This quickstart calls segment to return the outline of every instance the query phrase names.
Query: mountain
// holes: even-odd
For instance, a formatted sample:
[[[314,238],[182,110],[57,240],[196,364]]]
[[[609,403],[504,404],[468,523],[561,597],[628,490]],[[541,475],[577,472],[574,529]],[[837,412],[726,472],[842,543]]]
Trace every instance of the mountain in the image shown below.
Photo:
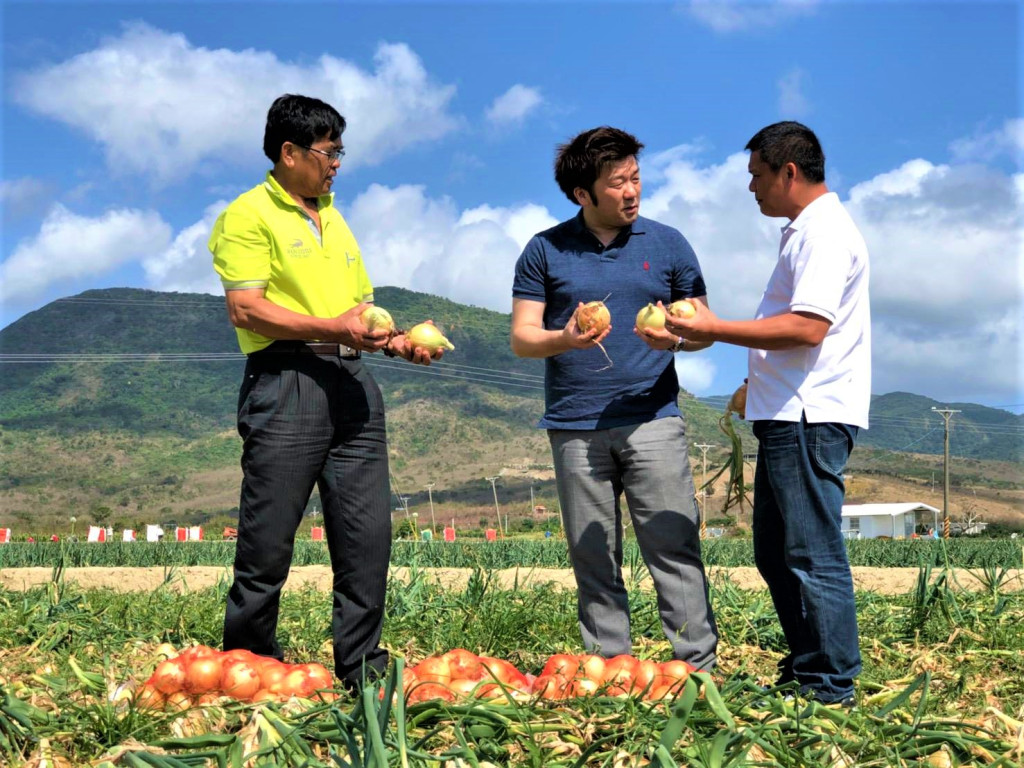
[[[0,508],[27,517],[39,509],[111,508],[129,511],[150,509],[230,510],[237,501],[239,440],[234,431],[237,392],[244,365],[221,297],[122,288],[90,291],[55,301],[0,330]],[[494,489],[483,478],[501,474],[506,493],[528,504],[536,485],[553,508],[546,434],[534,427],[543,409],[543,361],[516,358],[508,347],[509,315],[398,288],[383,287],[376,290],[376,304],[389,309],[401,327],[432,318],[457,347],[443,362],[424,368],[376,355],[366,359],[385,394],[395,493],[425,498],[424,485],[435,482],[434,500],[444,503],[456,498],[487,505]],[[942,451],[942,420],[931,408],[945,405],[914,394],[893,393],[873,399],[871,428],[862,438],[866,466],[892,468],[895,449],[924,453]],[[957,456],[1020,462],[1022,417],[974,404],[945,404],[960,411],[953,420]],[[722,463],[727,442],[718,425],[724,398],[708,398],[714,408],[683,391],[680,397],[693,441],[717,446],[707,455],[709,476]],[[755,449],[748,425],[738,423],[747,453]],[[918,461],[915,477],[935,472],[933,463]]]
[[[864,445],[895,451],[911,450],[918,453],[943,453],[944,419],[938,410],[959,411],[951,415],[949,432],[951,449],[958,456],[979,459],[989,459],[1024,462],[1024,416],[972,403],[942,403],[923,396],[902,392],[895,392],[873,397],[871,405],[872,419],[881,422],[879,429],[874,427],[865,434]]]

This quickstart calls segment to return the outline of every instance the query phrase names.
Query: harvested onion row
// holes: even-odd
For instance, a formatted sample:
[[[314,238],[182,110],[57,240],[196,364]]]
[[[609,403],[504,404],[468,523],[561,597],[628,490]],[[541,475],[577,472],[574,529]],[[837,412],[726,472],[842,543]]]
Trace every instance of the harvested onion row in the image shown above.
[[[509,697],[520,700],[537,699],[560,700],[597,695],[620,697],[640,697],[649,701],[658,701],[675,696],[695,668],[686,662],[675,660],[660,663],[623,654],[609,659],[590,654],[557,654],[550,656],[538,676],[524,674],[508,661],[474,654],[466,649],[454,649],[441,655],[426,658],[403,672],[403,685],[407,703],[411,704],[431,700],[455,701],[470,698],[490,699]]]
[[[289,664],[242,649],[219,651],[200,645],[188,649],[177,656],[161,661],[151,676],[135,693],[134,701],[140,709],[166,709],[183,711],[193,706],[207,704],[225,697],[245,702],[284,701],[292,697],[334,699],[335,680],[329,670],[319,663]]]

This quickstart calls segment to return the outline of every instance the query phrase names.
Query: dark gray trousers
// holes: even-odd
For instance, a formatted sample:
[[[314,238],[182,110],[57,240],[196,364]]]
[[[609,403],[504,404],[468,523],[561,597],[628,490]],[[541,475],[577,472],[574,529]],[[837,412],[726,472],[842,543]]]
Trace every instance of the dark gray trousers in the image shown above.
[[[296,343],[278,342],[263,351],[250,355],[239,396],[238,429],[243,439],[243,476],[233,583],[228,594],[224,626],[224,649],[245,648],[266,656],[284,657],[276,635],[281,590],[290,570],[296,532],[315,483],[320,491],[325,532],[333,573],[333,644],[336,673],[351,685],[361,681],[364,663],[370,675],[386,670],[389,655],[380,646],[391,542],[390,491],[383,401],[379,388],[361,361],[311,354]]]
[[[683,418],[669,417],[642,424],[599,430],[549,430],[560,502],[570,556],[578,587],[578,616],[585,649],[606,657],[632,653],[628,596],[622,576],[623,544],[621,498],[624,493],[639,548],[652,577],[664,632],[673,646],[674,656],[707,671],[715,665],[718,635],[708,595],[708,586],[700,555],[699,526]]]

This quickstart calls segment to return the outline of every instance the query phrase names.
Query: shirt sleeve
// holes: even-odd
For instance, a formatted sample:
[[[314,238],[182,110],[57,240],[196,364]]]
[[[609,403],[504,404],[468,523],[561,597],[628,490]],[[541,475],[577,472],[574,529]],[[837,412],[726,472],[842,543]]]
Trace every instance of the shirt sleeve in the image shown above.
[[[218,218],[213,228],[209,242],[209,248],[213,255],[214,268],[219,275],[225,290],[232,290],[267,287],[271,274],[271,258],[272,246],[269,232],[255,212],[243,205],[231,204]]]
[[[543,302],[547,302],[546,289],[546,262],[540,238],[534,237],[528,243],[516,263],[512,293],[513,297]]]
[[[806,240],[791,258],[791,268],[793,283],[793,291],[790,303],[790,311],[816,314],[834,323],[837,317],[838,311],[852,263],[852,255],[849,249],[830,239],[820,237]]]
[[[674,255],[674,267],[672,272],[671,297],[672,301],[706,295],[707,291],[698,259],[691,245],[681,233],[675,232],[673,237],[672,248]]]

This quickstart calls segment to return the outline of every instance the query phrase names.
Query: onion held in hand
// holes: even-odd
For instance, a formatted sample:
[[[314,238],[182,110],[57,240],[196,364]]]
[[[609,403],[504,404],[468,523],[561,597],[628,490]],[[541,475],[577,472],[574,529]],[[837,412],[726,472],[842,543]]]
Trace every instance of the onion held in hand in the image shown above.
[[[664,329],[665,323],[665,314],[659,307],[649,302],[644,308],[639,311],[636,318],[636,327],[641,331],[649,329],[654,330],[659,330]]]
[[[697,310],[694,302],[688,299],[683,299],[674,302],[668,306],[668,313],[674,317],[685,319],[691,318],[696,314]]]
[[[432,355],[440,349],[455,350],[454,346],[432,323],[421,323],[414,326],[406,333],[406,343],[413,348],[422,348],[426,350]]]
[[[391,316],[385,309],[375,306],[370,306],[361,313],[360,317],[362,321],[370,331],[382,329],[390,333],[395,330],[395,324]]]
[[[603,301],[591,301],[576,310],[576,318],[577,326],[581,332],[586,333],[594,330],[598,336],[610,326],[610,313]]]
[[[735,391],[732,395],[727,405],[726,411],[735,413],[741,418],[745,418],[745,412],[747,396],[747,385],[746,380]]]

